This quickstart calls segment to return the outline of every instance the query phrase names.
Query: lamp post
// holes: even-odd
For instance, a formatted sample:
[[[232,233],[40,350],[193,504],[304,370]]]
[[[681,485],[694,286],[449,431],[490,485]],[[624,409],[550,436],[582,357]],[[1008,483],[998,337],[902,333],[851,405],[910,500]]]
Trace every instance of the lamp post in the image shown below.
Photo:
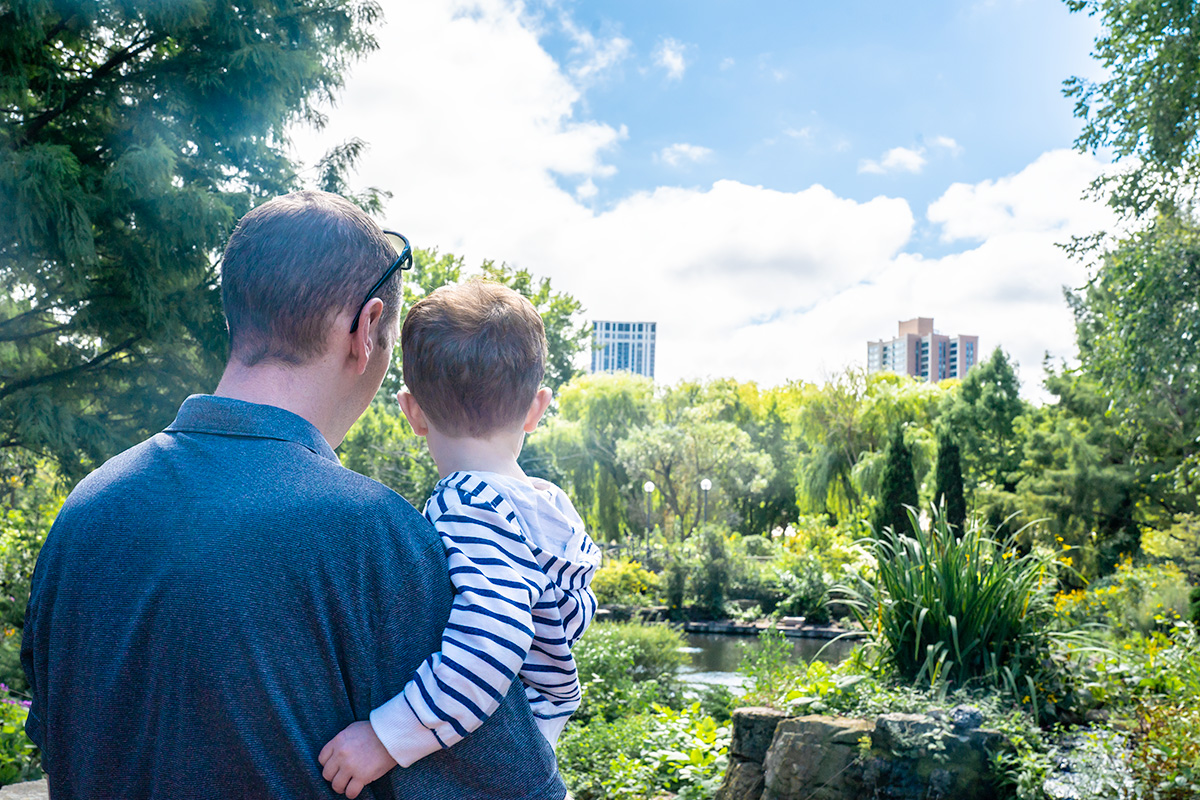
[[[706,478],[701,480],[700,487],[703,493],[703,514],[705,526],[708,524],[708,494],[712,487],[712,481]]]
[[[650,524],[651,502],[651,497],[656,487],[654,483],[648,480],[644,483],[643,488],[645,495],[645,535],[646,561],[649,562],[649,546]]]

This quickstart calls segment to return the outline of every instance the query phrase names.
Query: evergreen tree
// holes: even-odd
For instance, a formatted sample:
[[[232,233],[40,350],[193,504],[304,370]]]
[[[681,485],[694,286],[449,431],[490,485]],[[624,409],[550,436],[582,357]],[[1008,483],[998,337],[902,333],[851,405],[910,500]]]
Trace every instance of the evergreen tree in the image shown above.
[[[187,393],[213,388],[226,348],[215,257],[236,219],[261,200],[298,187],[295,168],[286,155],[288,126],[297,121],[322,122],[316,104],[333,95],[350,60],[375,46],[367,30],[381,12],[371,0],[185,0],[134,3],[127,0],[27,0],[0,3],[0,454],[19,448],[55,458],[70,476],[165,424]],[[318,166],[320,188],[342,188],[339,174],[363,146],[356,141],[337,149]]]
[[[877,537],[883,537],[885,529],[891,528],[896,534],[913,531],[907,508],[917,509],[919,501],[913,466],[912,453],[904,438],[903,425],[898,423],[893,428],[884,457],[885,461],[881,477],[879,498],[873,513],[871,523]]]
[[[937,461],[935,479],[934,503],[941,508],[947,522],[952,528],[957,536],[961,536],[966,522],[966,508],[959,447],[947,429],[943,428],[939,431],[937,445]]]

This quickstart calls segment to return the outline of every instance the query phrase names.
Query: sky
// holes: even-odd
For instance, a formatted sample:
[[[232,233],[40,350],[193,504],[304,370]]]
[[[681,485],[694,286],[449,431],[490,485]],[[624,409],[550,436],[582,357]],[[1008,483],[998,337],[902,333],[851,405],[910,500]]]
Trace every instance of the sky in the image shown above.
[[[771,386],[791,380],[820,381],[844,367],[865,364],[867,340],[894,337],[898,320],[932,316],[940,333],[978,335],[984,354],[999,344],[1019,363],[1025,396],[1041,398],[1042,359],[1070,360],[1075,352],[1073,323],[1062,289],[1086,283],[1088,265],[1070,259],[1058,244],[1113,225],[1107,211],[1083,192],[1107,166],[1104,158],[1071,149],[1080,126],[1061,84],[1068,76],[1102,77],[1089,52],[1100,26],[1057,0],[763,0],[528,0],[384,0],[378,50],[352,67],[325,129],[294,131],[295,156],[310,164],[334,144],[358,137],[370,145],[351,183],[393,193],[381,220],[420,246],[463,255],[470,266],[489,258],[528,270],[582,301],[587,318],[658,322],[656,377],[661,381],[731,377]]]

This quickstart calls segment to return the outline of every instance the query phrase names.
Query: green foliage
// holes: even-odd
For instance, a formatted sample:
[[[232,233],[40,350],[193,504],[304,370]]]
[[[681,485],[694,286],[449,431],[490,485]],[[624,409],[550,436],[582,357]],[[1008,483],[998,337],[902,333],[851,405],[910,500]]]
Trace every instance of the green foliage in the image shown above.
[[[418,509],[422,508],[438,479],[438,471],[422,438],[414,434],[395,401],[377,398],[351,428],[337,451],[344,466],[381,482],[399,493]]]
[[[693,589],[700,607],[712,618],[724,617],[726,594],[731,570],[729,546],[726,536],[722,530],[713,526],[707,526],[701,529],[698,538],[698,558],[692,580]]]
[[[916,509],[920,503],[913,468],[912,454],[905,441],[903,425],[897,423],[893,428],[885,454],[879,495],[872,517],[871,525],[877,537],[885,537],[888,530],[892,536],[899,536],[911,530],[909,509]]]
[[[657,576],[643,567],[640,562],[627,558],[606,558],[594,576],[591,586],[600,604],[613,604],[646,606],[651,604],[653,599],[652,594],[658,583]]]
[[[639,715],[610,725],[594,723],[586,727],[569,726],[559,746],[559,760],[564,779],[573,796],[579,800],[651,800],[667,793],[682,800],[705,800],[712,797],[722,781],[727,763],[730,729],[704,714],[699,702],[681,710],[655,705],[649,714]]]
[[[960,449],[948,431],[943,428],[938,434],[937,443],[937,465],[935,477],[934,505],[942,509],[948,525],[958,534],[965,530],[967,513],[961,465]]]
[[[612,721],[619,717],[647,711],[653,703],[676,704],[681,690],[675,674],[685,658],[679,649],[685,645],[680,632],[665,626],[647,626],[634,623],[599,623],[592,624],[573,650],[583,689],[583,702],[572,720],[585,724],[596,718]]]
[[[960,447],[964,480],[970,490],[986,484],[1010,492],[1015,490],[1023,447],[1014,422],[1027,409],[1019,394],[1019,383],[1015,366],[1001,348],[996,348],[991,357],[968,372],[956,393],[945,395],[941,402],[941,422],[956,439]]]
[[[878,569],[875,579],[849,588],[854,613],[869,635],[869,645],[877,654],[880,666],[906,683],[963,687],[975,684],[1004,688],[1027,703],[1053,713],[1064,700],[1065,689],[1052,686],[1043,694],[1035,690],[1036,684],[1064,680],[1058,665],[1052,659],[1055,644],[1071,637],[1051,630],[1054,609],[1052,592],[1057,564],[1051,555],[1036,551],[1022,555],[1016,548],[1015,536],[1001,541],[985,534],[979,525],[970,525],[960,538],[948,529],[944,520],[937,520],[930,532],[917,528],[913,535],[874,541]]]
[[[1200,228],[1189,215],[1156,217],[1149,225],[1106,251],[1086,288],[1069,298],[1074,310],[1082,370],[1102,388],[1126,444],[1126,457],[1138,470],[1137,477],[1148,493],[1151,506],[1164,516],[1158,527],[1166,527],[1174,515],[1200,512],[1200,350],[1192,343],[1200,339]]]
[[[776,613],[781,616],[804,616],[809,623],[823,624],[830,622],[829,602],[832,583],[819,559],[815,555],[786,553],[775,562],[775,569],[780,588],[785,596],[776,607]]]
[[[1190,603],[1189,610],[1189,618],[1194,625],[1200,628],[1200,584],[1191,587],[1189,598]]]
[[[37,780],[43,777],[40,752],[25,734],[24,725],[29,712],[25,702],[14,698],[5,685],[0,684],[0,745],[0,786],[31,780]]]
[[[334,95],[350,62],[376,46],[367,29],[379,19],[379,6],[368,0],[269,0],[234,5],[226,2],[135,3],[101,0],[85,3],[37,0],[0,6],[0,200],[0,448],[21,447],[54,459],[69,479],[168,422],[186,394],[215,383],[226,347],[214,257],[237,218],[260,200],[298,187],[297,170],[287,157],[288,130],[296,121],[322,122],[315,105]],[[349,152],[325,165],[327,173],[345,165]]]
[[[1160,800],[1183,800],[1200,795],[1200,739],[1195,735],[1200,728],[1200,707],[1192,700],[1145,702],[1138,707],[1139,737],[1131,755],[1132,767],[1135,775],[1150,797]]]
[[[1168,630],[1187,613],[1188,586],[1182,571],[1174,565],[1134,566],[1131,560],[1118,565],[1116,572],[1084,588],[1059,594],[1055,599],[1055,611],[1060,628],[1071,630],[1087,626],[1104,625],[1112,634],[1120,636],[1135,633],[1147,633],[1155,629]]]
[[[702,522],[703,493],[700,487],[702,479],[711,479],[713,486],[708,499],[710,515],[716,517],[726,497],[753,497],[762,493],[774,476],[775,468],[769,456],[754,449],[750,435],[731,422],[711,420],[711,409],[702,406],[683,409],[676,417],[655,424],[637,428],[617,444],[616,453],[619,462],[634,481],[649,479],[653,481],[669,513],[683,530],[689,532]],[[663,522],[663,528],[670,527],[671,522]]]
[[[1065,95],[1076,100],[1075,114],[1085,124],[1075,146],[1083,151],[1112,150],[1117,160],[1127,159],[1131,167],[1097,183],[1111,192],[1110,205],[1129,214],[1140,215],[1157,204],[1168,205],[1187,199],[1194,187],[1189,186],[1200,152],[1197,137],[1200,127],[1200,12],[1192,2],[1160,2],[1156,0],[1066,0],[1069,10],[1099,17],[1105,29],[1096,39],[1094,54],[1103,68],[1104,80],[1098,84],[1075,76],[1065,82]]]

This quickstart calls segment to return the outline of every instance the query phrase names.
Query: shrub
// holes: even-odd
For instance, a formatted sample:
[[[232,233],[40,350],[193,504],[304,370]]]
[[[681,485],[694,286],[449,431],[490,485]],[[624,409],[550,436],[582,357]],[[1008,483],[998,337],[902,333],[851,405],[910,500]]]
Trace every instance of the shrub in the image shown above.
[[[786,554],[776,562],[775,570],[779,584],[785,596],[776,607],[777,613],[787,616],[803,616],[810,622],[823,624],[829,622],[830,616],[828,605],[830,598],[830,582],[817,558],[811,555]]]
[[[1054,583],[1056,563],[1051,555],[1035,552],[1022,555],[1016,550],[1016,534],[1002,541],[986,536],[978,524],[969,526],[958,539],[942,519],[928,532],[914,524],[914,533],[874,541],[878,567],[875,580],[847,588],[852,611],[866,630],[880,667],[911,684],[967,686],[976,683],[1007,688],[1017,701],[1029,705],[1037,716],[1039,710],[1054,713],[1069,691],[1068,676],[1061,661],[1061,646],[1078,635],[1052,631],[1053,603],[1049,587]]]
[[[594,575],[592,586],[599,602],[603,604],[646,605],[654,601],[652,594],[657,587],[658,579],[653,573],[645,569],[640,562],[626,558],[606,558]]]
[[[1200,738],[1195,734],[1200,728],[1200,708],[1192,698],[1185,700],[1144,702],[1138,707],[1139,734],[1131,755],[1131,764],[1134,774],[1147,792],[1145,796],[1159,800],[1183,800],[1200,796]]]
[[[698,556],[693,585],[699,606],[713,618],[721,616],[724,611],[726,591],[730,578],[730,557],[727,539],[721,530],[712,526],[707,526],[701,529],[698,538]]]
[[[39,751],[26,735],[24,726],[28,713],[28,702],[13,697],[6,685],[0,683],[0,786],[41,778],[42,774]]]
[[[1189,598],[1190,602],[1189,617],[1193,624],[1200,628],[1200,583],[1191,588]]]
[[[1127,635],[1135,632],[1146,633],[1154,629],[1166,630],[1186,614],[1188,587],[1183,572],[1174,565],[1135,566],[1128,559],[1119,565],[1115,573],[1095,582],[1089,587],[1059,594],[1055,599],[1055,613],[1063,629],[1072,629],[1087,625],[1105,625],[1118,635]]]
[[[583,701],[575,717],[584,724],[596,716],[611,721],[619,717],[646,711],[653,703],[678,704],[681,690],[676,674],[685,657],[680,649],[685,643],[680,632],[664,626],[629,623],[595,623],[584,635],[573,650],[583,689]]]

